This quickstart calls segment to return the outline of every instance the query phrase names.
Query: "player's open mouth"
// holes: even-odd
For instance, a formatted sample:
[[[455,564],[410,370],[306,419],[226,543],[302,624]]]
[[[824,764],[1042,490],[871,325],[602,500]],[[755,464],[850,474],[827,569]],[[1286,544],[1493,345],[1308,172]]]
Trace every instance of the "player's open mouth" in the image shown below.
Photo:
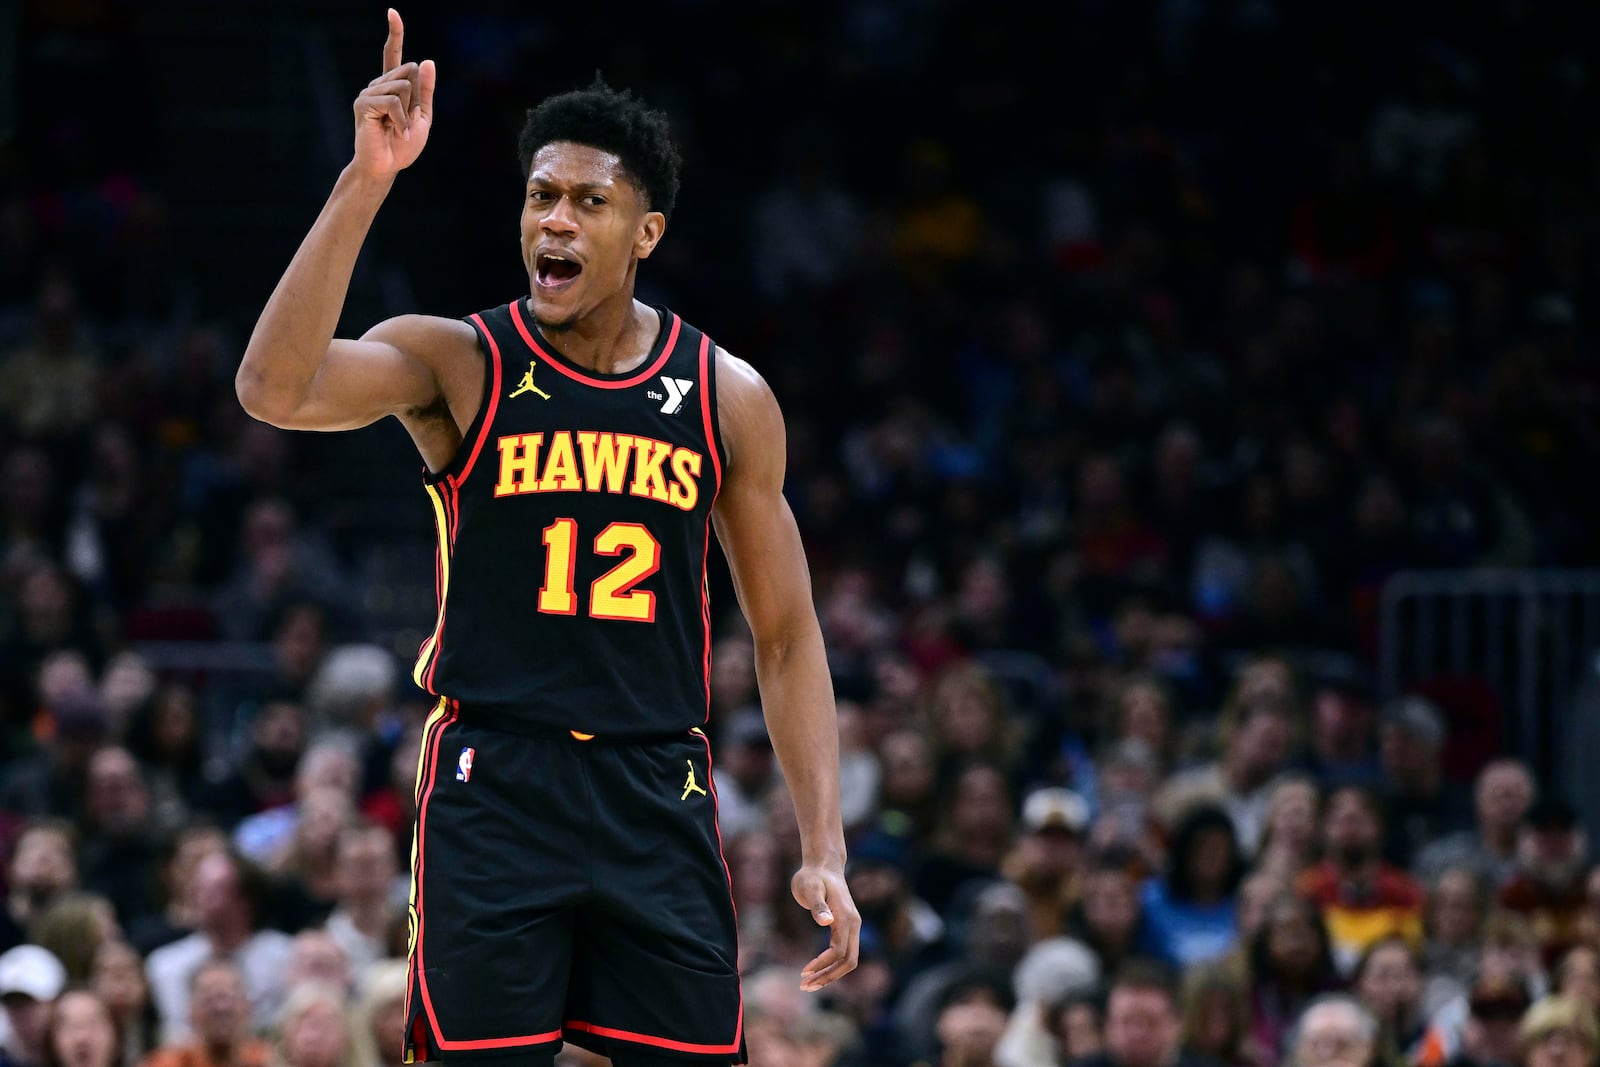
[[[540,287],[548,290],[561,288],[573,281],[582,272],[583,266],[575,260],[553,253],[540,253],[536,256],[535,271],[536,281]]]

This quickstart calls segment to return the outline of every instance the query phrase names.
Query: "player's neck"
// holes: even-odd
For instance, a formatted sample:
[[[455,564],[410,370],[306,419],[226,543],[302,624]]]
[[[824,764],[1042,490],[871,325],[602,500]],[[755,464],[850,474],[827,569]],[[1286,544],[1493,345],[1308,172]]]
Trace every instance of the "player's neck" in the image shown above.
[[[653,309],[633,299],[630,286],[580,318],[568,328],[556,330],[540,324],[541,335],[568,361],[597,374],[624,374],[642,364],[656,341],[661,321]]]

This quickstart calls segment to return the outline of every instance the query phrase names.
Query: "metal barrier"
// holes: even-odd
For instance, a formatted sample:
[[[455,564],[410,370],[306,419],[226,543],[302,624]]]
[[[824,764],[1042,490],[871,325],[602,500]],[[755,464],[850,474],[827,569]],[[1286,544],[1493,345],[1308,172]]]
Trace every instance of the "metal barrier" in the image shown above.
[[[1584,570],[1463,571],[1400,572],[1387,581],[1382,593],[1380,627],[1380,687],[1385,698],[1449,680],[1483,684],[1499,703],[1503,728],[1496,750],[1516,752],[1542,774],[1571,778],[1577,765],[1567,757],[1578,730],[1576,698],[1593,674],[1600,645],[1600,571]],[[1588,791],[1588,781],[1568,783],[1574,795]]]

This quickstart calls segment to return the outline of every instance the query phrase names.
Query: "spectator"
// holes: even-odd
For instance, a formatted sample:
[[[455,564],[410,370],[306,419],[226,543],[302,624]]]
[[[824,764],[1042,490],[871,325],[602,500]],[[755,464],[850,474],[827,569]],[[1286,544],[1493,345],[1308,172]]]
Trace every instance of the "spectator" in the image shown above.
[[[774,762],[765,724],[759,708],[746,708],[730,718],[718,733],[720,744],[713,775],[717,788],[719,822],[726,837],[749,830],[762,828],[764,821],[761,805],[762,794],[774,781]]]
[[[965,883],[997,877],[1001,861],[1012,843],[1012,805],[1007,778],[999,767],[981,762],[967,766],[955,776],[943,807],[943,818],[936,848],[921,864],[916,875],[916,891],[935,911],[944,912]]]
[[[283,987],[291,992],[304,985],[313,984],[325,990],[334,989],[342,991],[341,1003],[348,1002],[355,988],[355,976],[348,958],[336,940],[325,929],[313,928],[302,931],[293,938],[288,962],[283,975]]]
[[[1047,1030],[1054,1040],[1055,1063],[1062,1064],[1099,1055],[1104,1051],[1101,1003],[1094,994],[1080,992],[1066,995],[1049,1005],[1047,1011]]]
[[[66,893],[55,900],[29,924],[29,941],[47,949],[63,964],[69,985],[81,985],[89,980],[95,954],[103,943],[120,938],[121,934],[110,902],[100,895],[87,893]]]
[[[204,774],[205,739],[200,715],[199,696],[192,687],[179,683],[169,683],[158,687],[152,698],[136,706],[129,721],[125,742],[129,750],[146,770],[154,810],[172,814],[161,820],[163,829],[172,830],[192,811],[204,809],[207,784]]]
[[[1421,970],[1413,948],[1403,937],[1388,935],[1367,947],[1356,967],[1352,987],[1358,998],[1379,1023],[1379,1056],[1382,1061],[1413,1066],[1438,1059],[1437,1052],[1426,1047],[1425,1019],[1421,1012],[1423,987]]]
[[[1585,840],[1574,808],[1562,798],[1550,797],[1542,799],[1530,810],[1519,841],[1517,874],[1499,891],[1499,906],[1529,917],[1538,933],[1547,965],[1577,941],[1579,923],[1586,906]]]
[[[195,895],[192,891],[194,871],[206,855],[226,850],[228,838],[216,825],[195,823],[181,829],[167,842],[163,861],[158,864],[158,884],[156,896],[164,903],[159,911],[151,910],[129,922],[129,942],[142,953],[149,953],[192,932],[197,924]]]
[[[24,943],[0,955],[0,1004],[3,1008],[7,1031],[0,1045],[0,1059],[9,1067],[43,1067],[46,1055],[46,1039],[52,1005],[66,987],[67,977],[61,964],[47,949]]]
[[[1368,688],[1359,677],[1349,670],[1324,674],[1311,697],[1311,728],[1307,770],[1325,789],[1351,784],[1373,789],[1381,783],[1383,772],[1376,755],[1374,741],[1375,717]]]
[[[110,1012],[119,1041],[118,1064],[122,1067],[136,1067],[157,1045],[159,1018],[152,1001],[141,958],[131,945],[121,939],[101,942],[96,952],[89,985]]]
[[[1131,870],[1132,862],[1127,853],[1112,851],[1094,857],[1085,873],[1082,897],[1068,917],[1067,933],[1093,950],[1098,957],[1102,970],[1113,973],[1135,956],[1139,945],[1148,940],[1138,884]]]
[[[1016,1003],[995,1052],[996,1067],[1031,1067],[1052,1062],[1055,1038],[1049,1027],[1049,1006],[1071,996],[1084,994],[1093,990],[1102,973],[1097,960],[1082,944],[1065,938],[1041,940],[1031,947],[1015,968],[1012,984],[1016,994]]]
[[[307,789],[296,804],[295,821],[291,835],[264,863],[265,869],[289,887],[308,898],[306,908],[318,919],[324,918],[334,905],[339,890],[337,857],[339,840],[344,832],[356,824],[356,814],[351,792],[335,785],[317,785]]]
[[[1387,833],[1384,858],[1398,867],[1409,868],[1425,845],[1443,835],[1459,832],[1467,821],[1466,804],[1443,774],[1442,753],[1446,730],[1437,707],[1420,697],[1406,697],[1385,709],[1380,732]]]
[[[1292,734],[1291,713],[1287,705],[1274,698],[1265,698],[1242,709],[1228,737],[1223,758],[1212,764],[1176,775],[1157,799],[1157,809],[1164,824],[1175,828],[1190,807],[1204,803],[1220,804],[1233,821],[1241,849],[1252,855],[1258,848],[1264,828],[1271,781],[1287,761]]]
[[[283,806],[293,801],[297,770],[305,744],[306,730],[303,708],[293,701],[279,699],[264,702],[251,720],[248,747],[236,767],[205,796],[204,807],[225,828],[232,828],[248,816]]]
[[[1428,890],[1424,927],[1426,939],[1423,951],[1424,971],[1430,978],[1424,999],[1425,1008],[1437,1008],[1453,996],[1462,995],[1473,983],[1488,897],[1472,868],[1454,867],[1445,870]]]
[[[1371,795],[1350,786],[1335,791],[1328,800],[1323,827],[1326,859],[1301,878],[1297,888],[1320,908],[1332,942],[1334,957],[1342,972],[1351,973],[1360,955],[1381,937],[1398,933],[1415,946],[1421,946],[1423,890],[1405,874],[1381,861],[1379,850],[1383,830],[1377,802]]]
[[[847,868],[848,884],[862,921],[864,931],[870,929],[883,959],[894,974],[897,986],[909,975],[938,957],[940,945],[945,935],[945,926],[937,911],[913,893],[895,854],[857,848]]]
[[[367,969],[358,988],[358,1006],[359,1018],[378,1063],[386,1066],[403,1063],[408,976],[406,961],[390,959],[378,962]]]
[[[159,852],[151,830],[150,795],[140,767],[128,750],[115,746],[99,749],[90,760],[84,808],[85,837],[80,851],[84,885],[108,897],[119,916],[148,914]]]
[[[1291,773],[1279,777],[1270,789],[1262,844],[1256,859],[1256,868],[1284,881],[1293,881],[1315,864],[1317,850],[1317,833],[1320,799],[1315,783],[1307,777]]]
[[[343,951],[357,977],[384,956],[385,941],[394,913],[390,898],[396,876],[394,843],[387,830],[379,826],[355,825],[343,830],[338,841],[335,880],[338,887],[337,904],[325,923],[328,932]]]
[[[1185,968],[1224,956],[1233,946],[1237,935],[1235,896],[1245,868],[1231,819],[1218,808],[1201,807],[1192,810],[1177,827],[1168,856],[1168,867],[1163,877],[1146,882],[1142,896],[1147,951],[1172,965]]]
[[[1232,1067],[1253,1067],[1258,1061],[1258,1053],[1252,1046],[1249,997],[1242,978],[1232,970],[1214,965],[1200,965],[1187,970],[1182,989],[1182,1041],[1183,1047],[1214,1062]]]
[[[1089,824],[1089,807],[1080,795],[1060,787],[1046,787],[1033,791],[1024,801],[1021,814],[1022,834],[1000,868],[1006,879],[1020,888],[1027,897],[1029,926],[1036,937],[1052,937],[1062,933],[1067,911],[1077,894],[1082,848],[1082,837]]]
[[[0,913],[0,952],[22,943],[27,925],[56,897],[78,886],[78,876],[72,828],[64,822],[44,821],[27,824],[15,843],[7,870],[5,906]]]
[[[1337,994],[1320,997],[1309,1005],[1299,1020],[1291,1046],[1290,1054],[1296,1067],[1374,1067],[1381,1062],[1378,1057],[1378,1024],[1362,1004],[1352,997]]]
[[[177,1044],[187,1039],[193,1013],[188,999],[194,974],[203,963],[218,956],[228,959],[242,981],[256,1027],[265,1028],[276,1019],[283,997],[283,974],[290,952],[290,938],[279,931],[260,929],[257,924],[267,889],[263,876],[246,860],[234,854],[217,851],[202,858],[195,867],[194,886],[197,927],[194,933],[150,953],[146,968],[154,1000],[161,1015],[165,1044]]]
[[[1104,1051],[1097,1056],[1078,1062],[1079,1067],[1203,1067],[1215,1061],[1182,1046],[1182,1034],[1176,995],[1163,972],[1157,969],[1131,966],[1118,973],[1111,983],[1107,995]]]
[[[1585,1005],[1567,998],[1556,996],[1542,1000],[1529,1009],[1521,1024],[1520,1034],[1526,1053],[1526,1067],[1593,1067],[1600,1044],[1600,1034],[1592,1011]]]
[[[1475,829],[1459,831],[1433,842],[1421,850],[1416,863],[1417,876],[1430,884],[1445,868],[1465,864],[1473,868],[1497,890],[1516,874],[1519,829],[1534,799],[1534,782],[1526,767],[1518,760],[1500,759],[1487,764],[1478,775],[1475,791]]]
[[[1457,1039],[1455,1052],[1446,1062],[1453,1067],[1519,1067],[1521,1056],[1518,1037],[1518,1026],[1531,1003],[1522,983],[1483,980],[1472,989],[1467,1006],[1467,1016]],[[1428,1042],[1434,1047],[1447,1048],[1452,1035],[1440,1033]],[[1433,1029],[1439,1032],[1442,1028],[1436,1022]]]
[[[95,993],[84,990],[71,990],[62,995],[52,1007],[44,1043],[44,1067],[118,1067],[121,1061],[116,1026],[109,1008]]]
[[[273,1053],[267,1044],[251,1036],[252,1010],[243,975],[235,965],[223,959],[203,960],[193,972],[184,1002],[189,1012],[187,1031],[192,1036],[181,1042],[169,1041],[145,1059],[143,1067],[269,1067]]]
[[[1256,1053],[1264,1067],[1274,1067],[1294,1045],[1289,1033],[1295,1022],[1317,999],[1341,987],[1329,940],[1319,909],[1302,897],[1283,894],[1268,907],[1263,923],[1251,940],[1249,956],[1251,1032]]]
[[[1555,973],[1555,993],[1589,1005],[1591,1009],[1600,1012],[1600,950],[1592,946],[1581,944],[1569,950],[1558,963]]]
[[[342,796],[346,808],[353,808],[361,779],[361,770],[355,751],[344,739],[332,738],[316,743],[306,750],[296,769],[294,777],[294,800],[247,817],[238,824],[233,835],[234,843],[246,857],[269,866],[287,859],[292,853],[302,811],[309,795],[318,790],[326,791],[317,806],[321,814],[336,803],[334,796]],[[332,857],[320,857],[324,862]]]
[[[276,1062],[286,1067],[376,1067],[373,1051],[364,1032],[357,1024],[346,1005],[346,990],[312,980],[296,987],[286,1003],[281,1023]]]

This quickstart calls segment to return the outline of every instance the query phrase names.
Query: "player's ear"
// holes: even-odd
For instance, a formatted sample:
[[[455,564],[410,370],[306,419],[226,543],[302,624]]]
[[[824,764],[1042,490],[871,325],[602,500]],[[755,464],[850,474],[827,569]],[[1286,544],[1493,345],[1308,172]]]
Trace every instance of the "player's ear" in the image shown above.
[[[667,222],[663,213],[656,211],[648,211],[642,216],[635,240],[635,256],[640,259],[648,258],[664,234]]]

